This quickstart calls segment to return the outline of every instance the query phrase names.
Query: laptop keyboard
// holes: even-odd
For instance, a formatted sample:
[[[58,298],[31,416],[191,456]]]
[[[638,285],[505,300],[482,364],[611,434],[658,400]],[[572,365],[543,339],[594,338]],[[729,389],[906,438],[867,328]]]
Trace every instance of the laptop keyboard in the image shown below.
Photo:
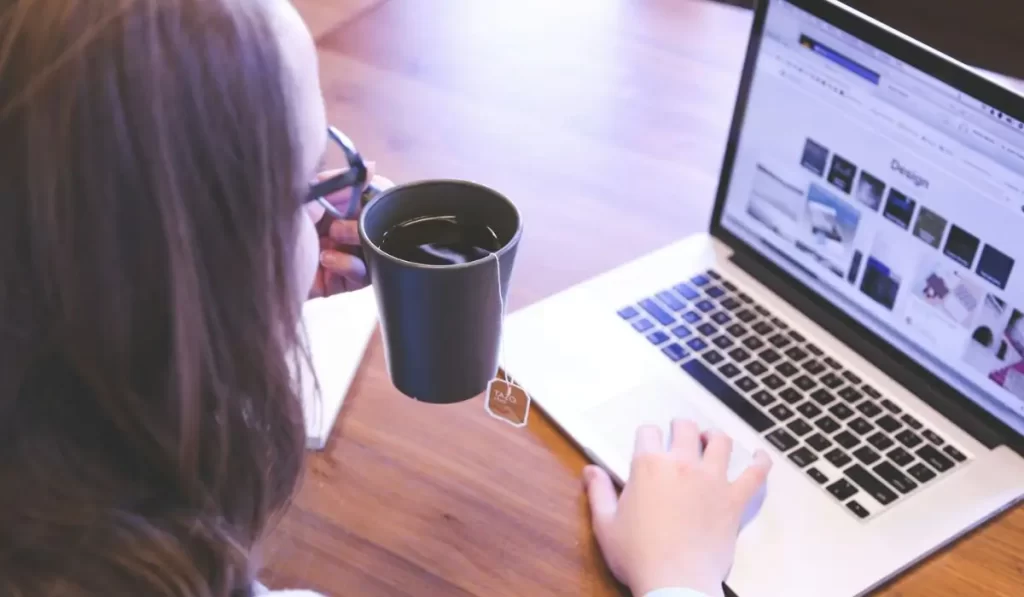
[[[777,450],[858,519],[869,519],[966,462],[969,457],[937,432],[928,428],[902,405],[886,396],[824,351],[712,269],[618,311],[619,316],[765,438]]]

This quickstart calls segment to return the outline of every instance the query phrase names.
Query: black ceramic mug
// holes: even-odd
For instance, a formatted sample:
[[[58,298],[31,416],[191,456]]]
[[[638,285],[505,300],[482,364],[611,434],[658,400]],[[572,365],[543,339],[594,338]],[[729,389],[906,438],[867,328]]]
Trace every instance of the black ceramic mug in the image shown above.
[[[452,180],[436,180],[400,185],[382,192],[363,209],[359,221],[359,231],[368,271],[375,292],[391,381],[399,391],[412,398],[429,403],[451,403],[467,400],[485,391],[498,369],[503,305],[507,298],[516,253],[522,233],[522,222],[516,206],[502,194],[479,184]],[[399,225],[416,219],[453,216],[466,224],[489,227],[497,237],[499,249],[491,255],[474,261],[452,265],[428,265],[402,260],[380,250],[385,235]]]

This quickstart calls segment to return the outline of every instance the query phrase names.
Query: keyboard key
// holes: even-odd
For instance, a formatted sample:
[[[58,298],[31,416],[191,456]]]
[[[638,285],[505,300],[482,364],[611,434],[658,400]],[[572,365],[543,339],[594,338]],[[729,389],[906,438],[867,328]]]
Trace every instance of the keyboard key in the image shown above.
[[[722,365],[718,370],[721,375],[730,380],[740,374],[740,369],[731,363],[727,363]]]
[[[740,347],[737,347],[728,352],[729,356],[737,363],[742,363],[748,360],[751,356],[749,352]]]
[[[806,375],[802,375],[791,381],[794,385],[802,390],[802,391],[807,392],[814,388],[816,383],[813,379]]]
[[[896,447],[887,454],[888,458],[900,466],[905,466],[914,461],[913,456],[901,447]]]
[[[824,432],[830,434],[838,430],[841,426],[833,419],[826,415],[815,421],[815,425]]]
[[[784,329],[788,328],[788,326],[785,322],[780,319],[776,317],[772,317],[771,321],[776,327],[780,329]]]
[[[848,423],[848,426],[858,434],[862,436],[872,432],[874,428],[869,422],[862,418],[858,417]]]
[[[735,382],[737,387],[741,390],[745,392],[750,392],[758,388],[758,383],[748,376],[746,376],[741,378]]]
[[[744,346],[751,350],[757,350],[764,346],[764,344],[762,340],[756,336],[748,336],[743,342]]]
[[[891,463],[884,461],[872,468],[873,472],[901,493],[906,494],[917,488],[917,484],[905,475],[896,467]]]
[[[864,393],[873,398],[877,399],[881,397],[881,394],[873,387],[869,385],[865,384],[861,389],[865,392]]]
[[[713,298],[719,298],[725,295],[725,291],[721,288],[716,286],[712,286],[705,289],[705,293]]]
[[[639,319],[632,323],[633,328],[637,331],[643,333],[653,328],[654,324],[650,321],[646,319]]]
[[[721,325],[727,324],[731,319],[727,313],[721,311],[714,313],[711,317],[712,320]]]
[[[766,406],[770,404],[776,400],[774,396],[768,392],[761,390],[752,394],[751,398],[761,406]]]
[[[721,305],[726,309],[730,311],[734,311],[736,309],[741,306],[741,303],[732,297],[728,297],[721,301]]]
[[[872,401],[867,400],[862,402],[857,406],[857,410],[861,412],[865,416],[869,418],[873,418],[882,412],[880,408]]]
[[[845,479],[841,478],[831,485],[826,488],[834,497],[841,501],[844,501],[857,493],[858,489]]]
[[[823,435],[819,433],[816,433],[808,438],[807,437],[806,443],[818,452],[822,452],[832,446],[832,442]]]
[[[920,463],[918,463],[906,470],[919,482],[924,484],[934,479],[937,475],[925,465]]]
[[[797,407],[797,411],[809,419],[813,419],[820,415],[822,411],[812,402],[806,401]]]
[[[698,323],[701,319],[700,314],[694,311],[689,311],[684,313],[682,317],[687,322],[691,324]]]
[[[671,331],[677,338],[682,339],[686,338],[692,335],[692,331],[684,324],[680,324],[672,328]]]
[[[741,301],[745,303],[750,304],[754,302],[752,298],[748,295],[745,293],[740,292],[742,293],[737,294]]]
[[[764,307],[760,305],[754,305],[754,310],[759,314],[764,317],[770,317],[771,315],[769,311]]]
[[[852,500],[846,504],[847,508],[852,512],[859,518],[863,519],[868,517],[870,513],[860,504],[856,500]]]
[[[877,461],[881,458],[879,454],[867,446],[862,446],[853,453],[856,458],[865,464],[869,465]]]
[[[746,329],[743,325],[736,323],[728,326],[726,330],[729,334],[736,338],[740,338],[748,333]]]
[[[945,443],[944,440],[933,431],[928,429],[924,429],[921,433],[928,441],[937,446],[941,446]]]
[[[713,340],[713,344],[714,344],[721,349],[725,350],[731,347],[734,343],[732,339],[724,335],[720,335]]]
[[[899,429],[902,425],[890,415],[886,415],[874,421],[878,426],[887,432],[892,433]]]
[[[714,350],[709,350],[702,355],[707,362],[712,365],[716,365],[724,361],[724,357],[718,352]]]
[[[781,452],[786,452],[796,446],[798,441],[789,434],[785,429],[779,428],[767,435],[766,439]]]
[[[773,332],[774,328],[766,322],[762,321],[753,326],[753,330],[760,335],[765,336]]]
[[[923,440],[919,436],[909,429],[904,429],[903,431],[896,435],[896,439],[901,443],[908,448],[913,448],[922,443]]]
[[[853,411],[843,403],[837,403],[828,410],[832,415],[841,420],[845,420],[853,416]]]
[[[841,468],[852,461],[852,458],[840,449],[836,448],[825,455],[826,460],[832,464],[837,468]]]
[[[883,399],[881,403],[884,408],[893,414],[899,414],[902,410],[894,403],[888,399]]]
[[[802,365],[803,369],[812,375],[817,375],[825,370],[825,366],[820,363],[820,361],[812,359],[806,362]]]
[[[791,363],[787,361],[783,361],[778,365],[776,367],[776,371],[781,375],[787,378],[791,377],[800,371]]]
[[[813,429],[807,422],[802,419],[797,418],[790,422],[787,426],[792,433],[799,437],[803,437],[812,431]]]
[[[881,481],[865,468],[858,464],[852,464],[844,473],[858,486],[870,495],[882,505],[887,505],[897,500],[899,496],[885,485]]]
[[[664,325],[669,325],[675,322],[675,318],[654,301],[650,299],[645,299],[640,302],[640,306],[655,320]]]
[[[780,403],[769,409],[769,413],[770,413],[780,421],[783,422],[787,420],[793,416],[793,412],[787,407],[783,404]]]
[[[683,311],[686,307],[686,303],[678,298],[676,295],[668,291],[664,291],[656,294],[656,297],[669,308],[674,311]]]
[[[707,313],[712,311],[716,309],[715,308],[714,304],[708,300],[704,299],[697,302],[695,305],[700,312]]]
[[[639,315],[639,311],[633,306],[628,306],[618,311],[618,315],[623,319],[628,320],[632,319]]]
[[[827,476],[816,468],[815,467],[811,467],[806,470],[807,474],[816,482],[819,484],[825,484],[828,480]]]
[[[882,451],[886,450],[894,445],[894,441],[882,432],[877,432],[867,438],[868,443],[875,447],[877,449]]]
[[[818,456],[805,447],[801,447],[789,454],[789,458],[798,466],[802,468],[818,460]]]
[[[703,335],[709,337],[715,335],[718,331],[716,327],[710,323],[702,323],[696,327],[697,331]]]
[[[680,284],[672,288],[681,295],[688,300],[695,300],[700,296],[698,292],[691,286],[687,284]]]
[[[940,472],[944,472],[954,467],[954,463],[933,446],[926,444],[916,452],[917,456]]]
[[[697,275],[690,280],[694,285],[702,287],[708,284],[710,280],[707,276],[703,275]]]
[[[951,445],[947,445],[943,450],[946,454],[958,462],[964,462],[967,458],[964,454]]]
[[[744,323],[749,323],[755,319],[756,319],[756,315],[748,309],[743,309],[736,313],[737,318]]]
[[[905,424],[912,428],[916,430],[920,430],[923,426],[919,421],[909,414],[904,414],[901,418]]]
[[[816,401],[819,405],[825,406],[835,401],[835,397],[831,393],[823,389],[819,389],[811,393],[811,398]]]
[[[833,369],[838,370],[842,370],[842,365],[832,357],[824,357],[824,363]]]
[[[792,329],[789,333],[790,338],[796,342],[801,342],[799,343],[805,342],[806,338],[798,332]]]
[[[762,383],[772,390],[776,390],[786,384],[785,382],[775,374],[772,374],[767,376],[762,379]]]
[[[698,360],[690,360],[681,367],[686,372],[755,430],[759,432],[763,432],[774,426],[774,422],[735,390],[722,380],[711,370]]]
[[[655,345],[659,345],[667,342],[670,338],[665,332],[659,331],[655,331],[647,336],[648,340]]]
[[[843,371],[842,376],[850,383],[856,385],[860,384],[862,380],[855,374],[849,371]]]
[[[700,338],[693,338],[686,343],[694,351],[698,351],[704,350],[708,346],[706,342]]]
[[[720,280],[722,279],[720,275],[716,271],[712,269],[708,269],[705,273],[707,276],[711,278],[716,280]]]
[[[788,387],[780,392],[779,393],[779,397],[788,404],[795,404],[799,402],[803,399],[803,396],[796,388]]]
[[[795,346],[785,351],[786,356],[788,356],[791,360],[795,362],[799,362],[808,356],[808,353],[799,347]]]
[[[830,389],[835,389],[844,384],[843,383],[842,379],[833,373],[830,372],[820,378],[821,383]]]
[[[769,364],[773,364],[781,359],[781,355],[777,352],[770,348],[768,348],[761,352],[759,355],[762,360]]]
[[[728,291],[735,292],[738,288],[732,283],[728,281],[724,281],[720,284]]]
[[[814,344],[808,344],[804,346],[808,352],[815,356],[820,357],[823,355],[823,351]]]
[[[844,430],[834,436],[834,440],[841,446],[845,448],[850,449],[860,443],[859,439],[848,431]]]
[[[863,394],[855,388],[851,386],[847,386],[838,392],[838,395],[847,402],[852,404],[855,403],[863,398]]]
[[[791,340],[786,336],[780,333],[774,335],[769,338],[769,343],[777,348],[781,349],[791,344]]]
[[[688,351],[678,344],[673,343],[662,348],[662,352],[672,360],[674,361],[678,361],[689,355]]]
[[[753,375],[759,376],[768,371],[767,367],[759,361],[754,360],[745,367],[747,371]]]

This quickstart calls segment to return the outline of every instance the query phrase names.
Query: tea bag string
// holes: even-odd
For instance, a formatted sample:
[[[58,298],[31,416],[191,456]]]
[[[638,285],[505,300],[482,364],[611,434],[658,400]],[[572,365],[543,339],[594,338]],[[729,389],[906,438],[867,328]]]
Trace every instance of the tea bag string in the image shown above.
[[[505,363],[504,327],[506,312],[505,300],[503,295],[500,260],[497,252],[492,252],[496,265],[498,298],[500,309],[500,316],[498,337],[499,343],[499,355],[498,371],[501,375],[501,379],[507,384],[511,384],[505,369],[506,361]]]

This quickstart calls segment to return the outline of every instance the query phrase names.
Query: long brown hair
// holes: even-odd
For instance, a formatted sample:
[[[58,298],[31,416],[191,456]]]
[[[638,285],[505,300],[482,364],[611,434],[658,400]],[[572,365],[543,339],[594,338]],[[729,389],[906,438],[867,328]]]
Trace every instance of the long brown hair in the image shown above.
[[[217,597],[247,594],[252,580],[251,554],[273,515],[287,503],[299,476],[305,434],[289,362],[296,346],[297,297],[292,279],[303,173],[282,70],[281,51],[259,1],[231,0],[0,0],[0,596],[132,595]]]

